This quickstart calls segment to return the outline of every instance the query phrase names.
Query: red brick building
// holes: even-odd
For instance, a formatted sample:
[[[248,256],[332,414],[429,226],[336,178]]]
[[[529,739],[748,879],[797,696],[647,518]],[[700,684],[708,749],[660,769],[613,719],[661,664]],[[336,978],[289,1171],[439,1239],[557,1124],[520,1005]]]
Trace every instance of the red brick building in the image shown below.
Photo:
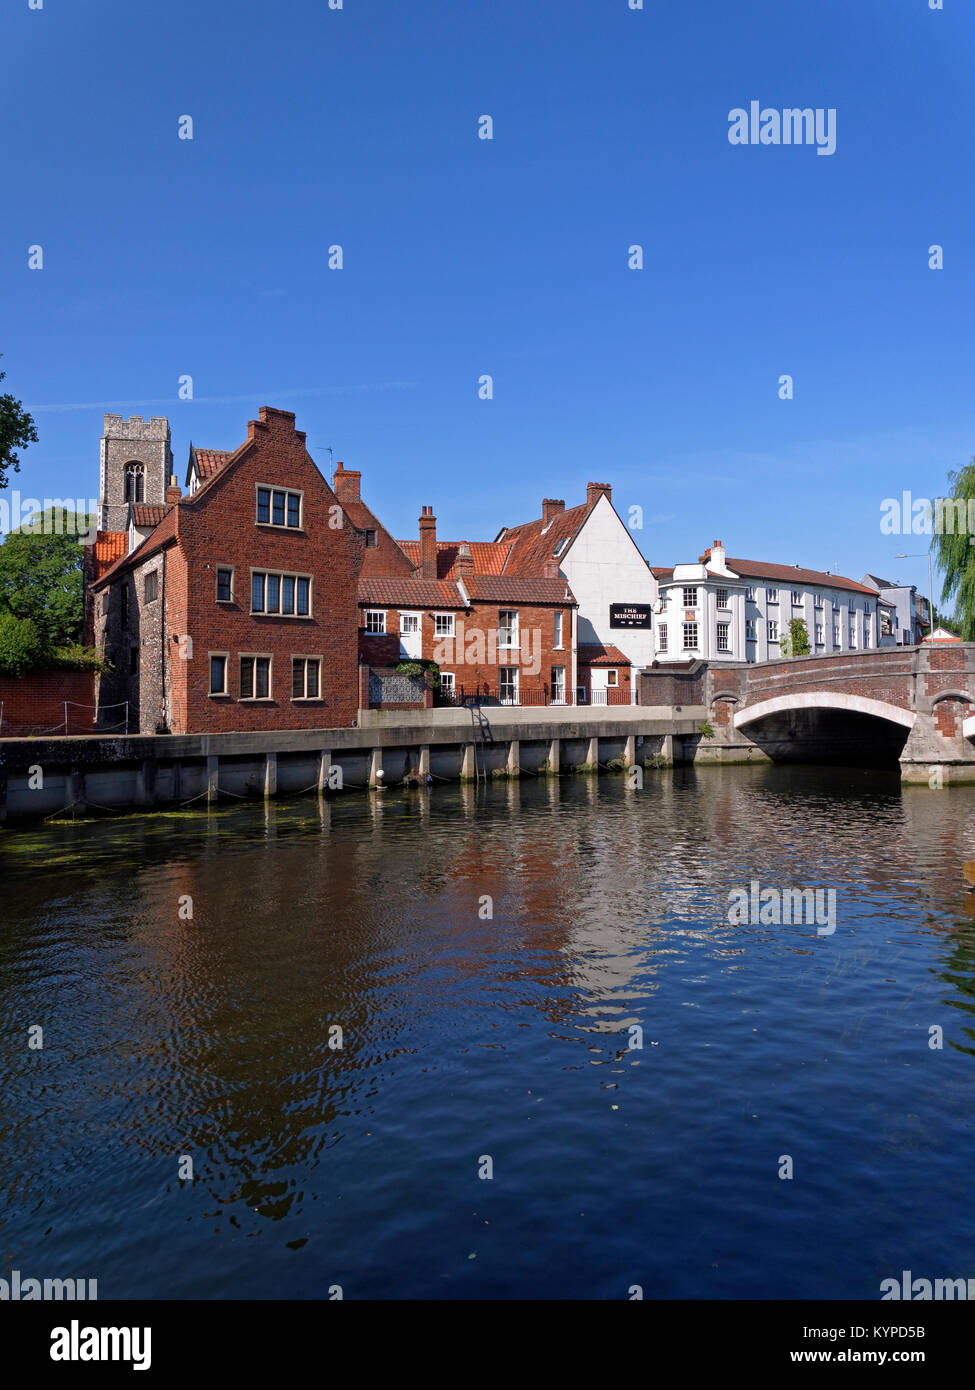
[[[475,697],[508,705],[574,704],[574,645],[576,601],[553,559],[538,567],[538,573],[506,574],[511,546],[489,542],[437,541],[436,520],[431,507],[421,509],[418,540],[394,540],[360,498],[360,475],[338,466],[332,485],[366,535],[366,558],[359,584],[360,654],[371,667],[394,668],[402,662],[425,660],[439,665],[442,699]]]
[[[100,680],[99,703],[105,707],[125,700],[138,715],[130,723],[141,732],[198,732],[350,725],[359,707],[357,587],[366,540],[344,511],[307,451],[292,413],[265,407],[249,425],[246,441],[234,452],[191,450],[188,497],[182,498],[172,478],[162,507],[131,504],[129,541],[134,547],[91,583],[93,637],[115,668]],[[98,543],[109,548],[111,534],[101,533]]]

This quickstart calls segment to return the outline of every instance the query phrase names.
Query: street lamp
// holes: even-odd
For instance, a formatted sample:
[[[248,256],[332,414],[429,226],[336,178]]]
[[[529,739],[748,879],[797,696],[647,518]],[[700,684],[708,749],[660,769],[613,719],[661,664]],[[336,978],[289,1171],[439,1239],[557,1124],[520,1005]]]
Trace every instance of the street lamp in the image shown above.
[[[930,550],[924,552],[910,553],[898,553],[894,558],[921,558],[926,556],[928,562],[929,576],[929,634],[933,646],[934,636],[933,574]]]

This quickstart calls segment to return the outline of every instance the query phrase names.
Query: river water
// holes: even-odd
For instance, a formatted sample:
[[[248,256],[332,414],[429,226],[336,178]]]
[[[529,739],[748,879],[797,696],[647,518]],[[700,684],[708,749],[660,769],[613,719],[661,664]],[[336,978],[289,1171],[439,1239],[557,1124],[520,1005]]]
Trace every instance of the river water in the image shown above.
[[[281,802],[10,830],[0,838],[0,1276],[97,1278],[99,1298],[251,1297],[442,1298],[626,1299],[635,1284],[649,1298],[878,1298],[884,1277],[974,1277],[975,913],[960,866],[975,855],[975,790],[901,787],[895,772],[788,767],[667,770],[631,791],[620,777],[554,779]],[[835,888],[835,928],[729,920],[729,894],[755,880],[764,888]]]

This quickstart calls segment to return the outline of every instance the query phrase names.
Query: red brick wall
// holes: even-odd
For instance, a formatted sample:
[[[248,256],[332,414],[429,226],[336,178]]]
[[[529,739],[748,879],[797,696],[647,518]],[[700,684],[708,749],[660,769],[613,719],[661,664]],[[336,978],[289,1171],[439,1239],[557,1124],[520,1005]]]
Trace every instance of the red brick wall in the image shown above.
[[[421,650],[423,659],[437,661],[443,672],[454,673],[456,690],[493,696],[498,694],[500,665],[519,667],[519,697],[545,703],[551,698],[552,666],[564,666],[567,702],[573,703],[571,647],[554,648],[554,613],[562,611],[564,642],[571,632],[571,608],[567,605],[541,605],[477,603],[471,611],[455,611],[455,640],[442,652],[443,639],[435,637],[434,610],[424,611],[421,618]],[[360,647],[364,661],[375,666],[395,666],[399,661],[399,611],[390,607],[386,611],[387,635],[381,636],[360,632]],[[496,648],[499,613],[504,608],[518,613],[519,638],[529,633],[526,662],[520,649]],[[529,669],[537,663],[538,671]]]
[[[357,582],[365,546],[363,536],[347,522],[332,491],[305,449],[305,434],[295,430],[293,414],[262,407],[260,421],[250,423],[246,452],[222,471],[198,499],[178,506],[177,543],[166,550],[159,592],[162,620],[159,642],[140,649],[139,692],[143,732],[155,732],[162,690],[166,691],[169,732],[185,733],[344,726],[354,724],[359,706]],[[311,577],[311,615],[307,617],[251,615],[251,568]],[[303,492],[302,530],[260,525],[256,521],[257,484]],[[240,700],[240,654],[268,655],[272,658],[271,699],[262,701]],[[291,700],[291,656],[321,657],[321,695],[316,701]],[[209,654],[227,654],[228,695],[209,696]],[[223,565],[234,567],[234,598],[229,604],[216,601],[216,568]],[[130,639],[147,623],[148,611],[139,603],[130,603]]]
[[[93,724],[94,673],[65,670],[45,670],[16,677],[0,675],[0,737],[10,737],[44,732],[80,734],[91,733]],[[68,727],[64,726],[66,701],[75,703],[68,707]]]

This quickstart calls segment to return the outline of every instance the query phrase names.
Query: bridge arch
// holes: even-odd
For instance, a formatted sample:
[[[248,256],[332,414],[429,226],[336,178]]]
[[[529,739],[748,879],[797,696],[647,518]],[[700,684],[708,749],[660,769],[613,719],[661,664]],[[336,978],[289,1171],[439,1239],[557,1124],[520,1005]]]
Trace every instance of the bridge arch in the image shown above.
[[[913,712],[887,702],[866,697],[826,691],[820,692],[799,692],[773,697],[745,707],[734,714],[734,728],[742,728],[771,715],[798,710],[832,710],[872,716],[900,726],[909,730],[913,728],[916,716]],[[975,732],[975,717],[970,721]]]

